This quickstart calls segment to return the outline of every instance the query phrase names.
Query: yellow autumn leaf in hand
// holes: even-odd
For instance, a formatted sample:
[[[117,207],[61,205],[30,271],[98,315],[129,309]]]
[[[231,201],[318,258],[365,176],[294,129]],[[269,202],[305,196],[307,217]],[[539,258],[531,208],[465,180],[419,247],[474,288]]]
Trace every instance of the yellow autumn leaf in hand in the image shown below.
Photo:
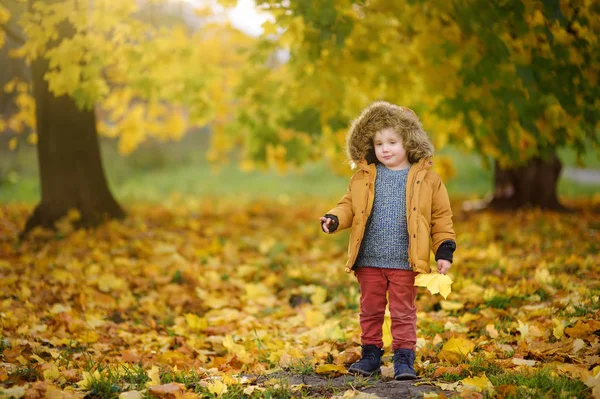
[[[431,294],[435,294],[439,293],[445,300],[451,291],[452,280],[449,276],[437,273],[430,273],[426,274],[422,273],[416,276],[414,285],[427,288]]]
[[[451,363],[457,363],[464,357],[474,350],[475,344],[468,339],[458,337],[460,338],[452,338],[447,342],[444,345],[438,356],[439,359],[447,361]]]

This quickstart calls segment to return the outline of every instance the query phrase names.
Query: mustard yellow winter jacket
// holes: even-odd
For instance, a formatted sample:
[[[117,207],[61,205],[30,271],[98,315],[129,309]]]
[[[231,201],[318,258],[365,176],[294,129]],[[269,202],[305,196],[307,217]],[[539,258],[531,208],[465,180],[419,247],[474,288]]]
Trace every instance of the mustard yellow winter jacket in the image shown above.
[[[409,238],[409,262],[415,272],[430,273],[430,252],[437,253],[442,243],[450,241],[455,248],[455,233],[453,229],[452,212],[447,191],[440,177],[431,170],[433,149],[415,113],[410,109],[382,102],[372,104],[353,124],[347,140],[347,152],[358,168],[351,179],[346,193],[334,208],[326,213],[337,218],[337,227],[334,232],[350,228],[350,236],[348,250],[348,258],[345,269],[347,273],[351,272],[357,257],[365,231],[366,224],[373,208],[376,173],[376,165],[372,145],[373,135],[382,128],[391,127],[403,131],[408,138],[405,147],[409,148],[409,160],[412,164],[408,174],[406,188],[406,213]]]

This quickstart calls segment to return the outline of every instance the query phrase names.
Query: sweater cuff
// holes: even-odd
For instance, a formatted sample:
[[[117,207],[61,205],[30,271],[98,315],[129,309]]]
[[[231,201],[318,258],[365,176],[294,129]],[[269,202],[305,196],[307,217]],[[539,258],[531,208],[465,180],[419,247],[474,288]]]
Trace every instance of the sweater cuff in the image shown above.
[[[438,249],[435,256],[435,260],[443,259],[449,261],[451,264],[453,261],[453,254],[456,248],[456,244],[453,240],[449,240],[443,242]]]
[[[336,231],[339,225],[339,220],[337,216],[332,214],[325,214],[324,217],[329,218],[333,220],[333,224],[329,227],[329,232],[332,233]]]

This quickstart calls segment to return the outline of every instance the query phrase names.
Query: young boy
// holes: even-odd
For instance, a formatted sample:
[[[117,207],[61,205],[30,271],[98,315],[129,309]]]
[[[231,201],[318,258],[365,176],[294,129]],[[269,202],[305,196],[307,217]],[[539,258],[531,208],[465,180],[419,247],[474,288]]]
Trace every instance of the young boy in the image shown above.
[[[362,358],[350,366],[349,372],[369,376],[380,372],[381,358],[383,353],[382,328],[388,296],[392,324],[391,328],[395,379],[400,380],[417,378],[414,368],[416,337],[416,289],[414,282],[416,273],[430,273],[430,250],[434,250],[438,273],[446,274],[450,268],[456,247],[450,203],[446,189],[439,176],[431,170],[434,149],[416,114],[408,108],[380,101],[368,106],[352,124],[347,140],[347,152],[350,159],[359,168],[352,177],[347,192],[333,209],[320,218],[322,229],[327,234],[351,228],[346,272],[354,271],[360,286],[360,314]]]

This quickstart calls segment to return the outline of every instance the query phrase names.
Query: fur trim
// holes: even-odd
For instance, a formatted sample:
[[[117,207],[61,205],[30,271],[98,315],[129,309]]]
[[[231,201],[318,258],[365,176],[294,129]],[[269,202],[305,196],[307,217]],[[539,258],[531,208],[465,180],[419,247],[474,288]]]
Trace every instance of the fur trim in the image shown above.
[[[383,101],[376,101],[363,110],[359,117],[353,121],[346,140],[346,152],[351,163],[358,164],[362,159],[366,159],[368,163],[376,162],[373,144],[374,135],[382,129],[393,128],[401,137],[408,154],[409,163],[415,163],[424,158],[431,158],[434,153],[434,148],[416,113],[409,108],[399,106]]]

